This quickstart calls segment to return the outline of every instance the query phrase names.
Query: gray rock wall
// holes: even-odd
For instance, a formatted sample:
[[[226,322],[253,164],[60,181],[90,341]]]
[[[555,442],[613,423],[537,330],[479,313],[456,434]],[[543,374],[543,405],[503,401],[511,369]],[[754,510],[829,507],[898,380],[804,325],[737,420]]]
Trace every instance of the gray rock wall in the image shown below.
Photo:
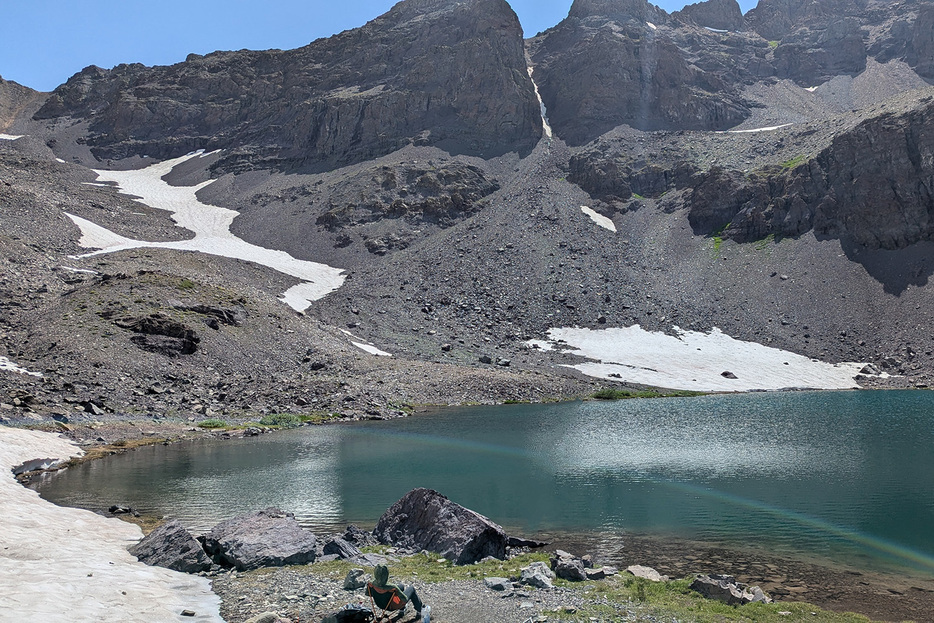
[[[168,67],[121,65],[109,71],[90,66],[57,89],[37,114],[36,119],[76,118],[90,121],[89,147],[98,159],[118,159],[136,154],[168,159],[194,149],[238,149],[235,161],[245,168],[259,164],[283,167],[348,164],[383,155],[411,143],[442,146],[452,152],[492,157],[510,151],[529,151],[541,136],[542,126],[537,99],[527,73],[521,26],[505,0],[475,0],[468,2],[407,0],[367,25],[292,51],[220,52],[205,56],[191,55],[186,62]]]

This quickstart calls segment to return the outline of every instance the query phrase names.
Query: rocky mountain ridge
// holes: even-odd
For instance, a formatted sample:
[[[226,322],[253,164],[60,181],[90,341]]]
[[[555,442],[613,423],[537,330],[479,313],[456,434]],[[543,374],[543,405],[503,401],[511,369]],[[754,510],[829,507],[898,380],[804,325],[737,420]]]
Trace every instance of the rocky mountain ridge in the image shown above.
[[[407,144],[438,145],[454,153],[494,156],[510,150],[528,152],[542,133],[536,97],[526,71],[522,32],[517,18],[504,0],[452,2],[445,0],[409,0],[364,26],[292,51],[219,52],[205,56],[193,55],[177,66],[148,68],[141,65],[122,65],[111,70],[89,67],[54,91],[34,119],[84,121],[90,125],[85,142],[96,160],[114,160],[140,155],[163,159],[195,149],[233,149],[222,169],[329,167],[349,164],[389,153]]]

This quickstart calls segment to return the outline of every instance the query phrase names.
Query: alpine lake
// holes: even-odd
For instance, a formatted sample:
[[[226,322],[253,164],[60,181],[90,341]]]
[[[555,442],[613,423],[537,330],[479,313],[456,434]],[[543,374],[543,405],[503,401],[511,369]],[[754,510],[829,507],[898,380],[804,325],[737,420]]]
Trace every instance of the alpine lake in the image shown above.
[[[823,563],[934,580],[934,391],[854,391],[737,394],[682,398],[449,408],[398,420],[307,427],[250,438],[150,446],[48,475],[34,485],[44,498],[61,505],[104,510],[112,504],[130,506],[147,515],[177,517],[195,534],[233,516],[272,506],[293,512],[301,523],[321,536],[339,532],[350,522],[369,530],[388,507],[414,487],[429,487],[503,525],[509,534],[573,545],[579,554],[592,553],[612,563],[625,559],[629,541],[649,538],[659,543],[691,543]]]

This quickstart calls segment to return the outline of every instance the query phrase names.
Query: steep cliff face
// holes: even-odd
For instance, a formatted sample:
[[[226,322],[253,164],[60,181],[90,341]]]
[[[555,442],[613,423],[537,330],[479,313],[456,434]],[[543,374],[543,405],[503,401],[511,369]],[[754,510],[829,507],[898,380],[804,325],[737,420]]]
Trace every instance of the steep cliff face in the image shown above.
[[[745,20],[740,6],[736,0],[708,0],[706,1],[687,5],[683,9],[672,14],[673,18],[693,23],[703,27],[721,30],[736,31],[745,29]]]
[[[750,73],[744,70],[750,56],[755,56],[757,44],[751,40],[738,57],[723,64],[726,51],[712,33],[681,32],[665,13],[642,0],[575,0],[567,20],[531,41],[536,80],[548,109],[550,122],[558,135],[572,144],[583,144],[623,123],[644,130],[667,129],[723,129],[740,123],[750,112],[734,86]],[[711,57],[699,61],[713,47],[718,49],[720,62]],[[760,39],[758,47],[764,56],[767,46]]]
[[[791,79],[804,86],[819,84],[841,74],[855,75],[865,69],[867,56],[884,63],[893,59],[902,59],[928,79],[932,78],[931,60],[934,47],[934,3],[926,0],[762,0],[745,16],[746,26],[776,46],[774,54],[774,66],[778,77]]]
[[[930,81],[934,82],[934,3],[921,7],[912,28],[906,51],[906,60],[915,70],[918,74]]]
[[[761,239],[770,236],[796,236],[812,230],[819,236],[846,239],[871,249],[901,249],[921,241],[934,239],[934,95],[925,95],[914,110],[880,114],[835,137],[830,145],[814,158],[773,170],[765,170],[749,175],[716,167],[697,177],[685,203],[690,207],[689,219],[696,232],[706,234],[724,227],[723,235],[742,242]]]
[[[91,66],[57,89],[37,115],[37,119],[71,118],[89,122],[88,145],[98,159],[115,159],[136,155],[166,158],[191,149],[236,149],[231,161],[241,166],[332,166],[367,160],[412,143],[439,146],[453,152],[487,156],[530,149],[541,136],[541,121],[536,97],[526,69],[522,31],[517,18],[504,0],[406,0],[369,24],[293,51],[225,52],[190,57],[186,62],[168,67],[121,66],[109,71]]]

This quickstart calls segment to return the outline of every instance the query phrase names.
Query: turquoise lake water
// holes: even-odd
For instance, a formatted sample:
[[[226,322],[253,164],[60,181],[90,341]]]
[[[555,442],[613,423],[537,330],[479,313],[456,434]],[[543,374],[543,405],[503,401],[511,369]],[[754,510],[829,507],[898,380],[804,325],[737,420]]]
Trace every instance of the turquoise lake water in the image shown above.
[[[393,421],[303,428],[248,439],[156,446],[86,464],[45,479],[37,487],[44,498],[66,505],[103,509],[112,504],[129,505],[145,513],[172,515],[197,532],[242,512],[275,505],[293,512],[305,525],[326,534],[351,522],[370,529],[384,510],[413,487],[430,487],[524,536],[561,533],[622,537],[629,533],[733,545],[752,544],[785,554],[934,575],[934,391],[745,394],[693,398],[459,408]]]

